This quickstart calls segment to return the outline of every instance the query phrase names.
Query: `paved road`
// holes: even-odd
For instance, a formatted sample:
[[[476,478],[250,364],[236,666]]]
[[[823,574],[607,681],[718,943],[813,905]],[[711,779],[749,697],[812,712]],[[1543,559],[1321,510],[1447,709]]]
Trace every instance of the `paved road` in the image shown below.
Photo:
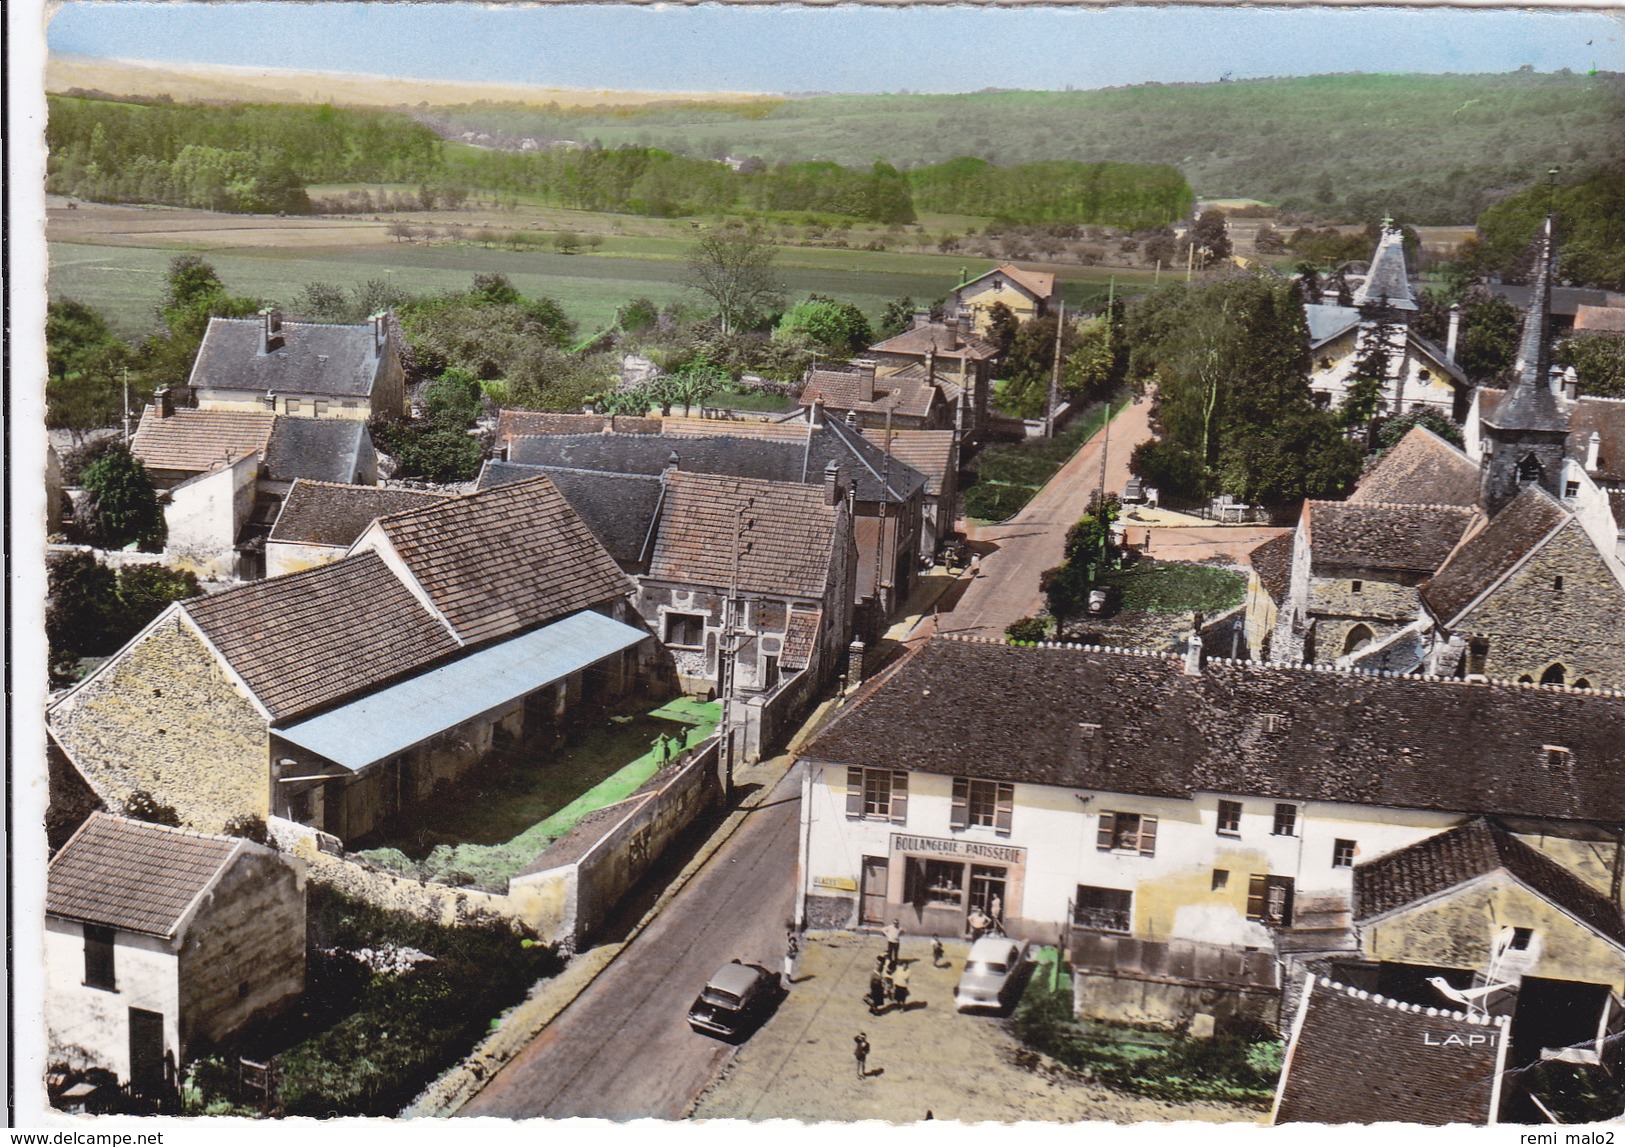
[[[949,613],[938,618],[937,632],[999,637],[1010,622],[1039,613],[1045,606],[1039,587],[1040,574],[1062,562],[1066,532],[1085,512],[1090,496],[1099,486],[1104,435],[1097,432],[1020,513],[1009,522],[972,529],[968,535],[973,543],[991,543],[998,548],[980,559],[979,572]],[[1150,399],[1146,396],[1127,408],[1112,422],[1106,471],[1106,490],[1120,492],[1129,476],[1128,462],[1134,446],[1153,437],[1149,422]]]
[[[687,1009],[702,984],[720,965],[735,957],[776,969],[782,960],[785,921],[793,915],[797,863],[800,769],[791,769],[764,803],[750,813],[737,832],[596,981],[459,1112],[459,1116],[641,1118],[678,1118],[734,1053],[734,1046],[694,1033],[685,1022]]]
[[[1148,531],[1132,521],[1127,521],[1128,537],[1132,544],[1139,545],[1143,531],[1150,534],[1150,546],[1145,552],[1154,559],[1180,561],[1202,561],[1216,557],[1228,558],[1242,565],[1250,564],[1248,557],[1252,550],[1265,541],[1289,531],[1290,527],[1259,525],[1206,526],[1195,527],[1177,526],[1152,526]]]

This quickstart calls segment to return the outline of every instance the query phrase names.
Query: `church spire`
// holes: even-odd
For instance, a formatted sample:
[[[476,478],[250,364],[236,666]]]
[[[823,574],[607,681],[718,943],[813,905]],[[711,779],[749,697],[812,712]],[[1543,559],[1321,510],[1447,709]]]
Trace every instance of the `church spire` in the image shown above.
[[[1546,388],[1550,362],[1550,315],[1552,275],[1554,256],[1553,217],[1547,214],[1539,237],[1530,296],[1525,315],[1518,354],[1515,365],[1519,386],[1532,385],[1538,388]]]

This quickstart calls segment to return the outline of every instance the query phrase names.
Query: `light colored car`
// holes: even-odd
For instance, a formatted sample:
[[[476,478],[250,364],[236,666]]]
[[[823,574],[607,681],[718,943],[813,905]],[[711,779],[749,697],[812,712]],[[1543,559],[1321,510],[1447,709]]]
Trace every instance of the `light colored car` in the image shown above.
[[[961,1011],[990,1008],[997,1009],[1005,1006],[1020,972],[1027,962],[1028,950],[1025,942],[1002,936],[987,936],[976,940],[971,949],[955,990],[955,1005]]]

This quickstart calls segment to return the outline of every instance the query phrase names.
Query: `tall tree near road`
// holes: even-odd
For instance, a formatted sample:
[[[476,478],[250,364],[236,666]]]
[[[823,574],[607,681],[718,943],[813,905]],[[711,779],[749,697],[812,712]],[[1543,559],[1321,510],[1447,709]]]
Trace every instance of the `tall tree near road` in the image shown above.
[[[724,333],[732,333],[744,326],[748,327],[765,310],[780,305],[784,287],[772,268],[777,250],[756,231],[740,227],[723,227],[710,230],[688,253],[686,281],[688,286],[716,304]]]

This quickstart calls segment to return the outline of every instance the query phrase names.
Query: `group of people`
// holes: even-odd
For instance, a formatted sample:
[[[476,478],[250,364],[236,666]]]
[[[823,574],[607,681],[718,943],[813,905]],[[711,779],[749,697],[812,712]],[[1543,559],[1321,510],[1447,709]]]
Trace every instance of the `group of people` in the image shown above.
[[[979,905],[973,906],[967,917],[967,925],[972,943],[988,934],[1003,935],[1001,897],[996,894],[991,897],[986,911]]]
[[[906,1010],[910,989],[909,984],[911,973],[910,962],[892,959],[883,954],[876,957],[876,964],[871,973],[869,988],[866,997],[871,1015],[880,1015],[893,1006],[901,1010]]]

